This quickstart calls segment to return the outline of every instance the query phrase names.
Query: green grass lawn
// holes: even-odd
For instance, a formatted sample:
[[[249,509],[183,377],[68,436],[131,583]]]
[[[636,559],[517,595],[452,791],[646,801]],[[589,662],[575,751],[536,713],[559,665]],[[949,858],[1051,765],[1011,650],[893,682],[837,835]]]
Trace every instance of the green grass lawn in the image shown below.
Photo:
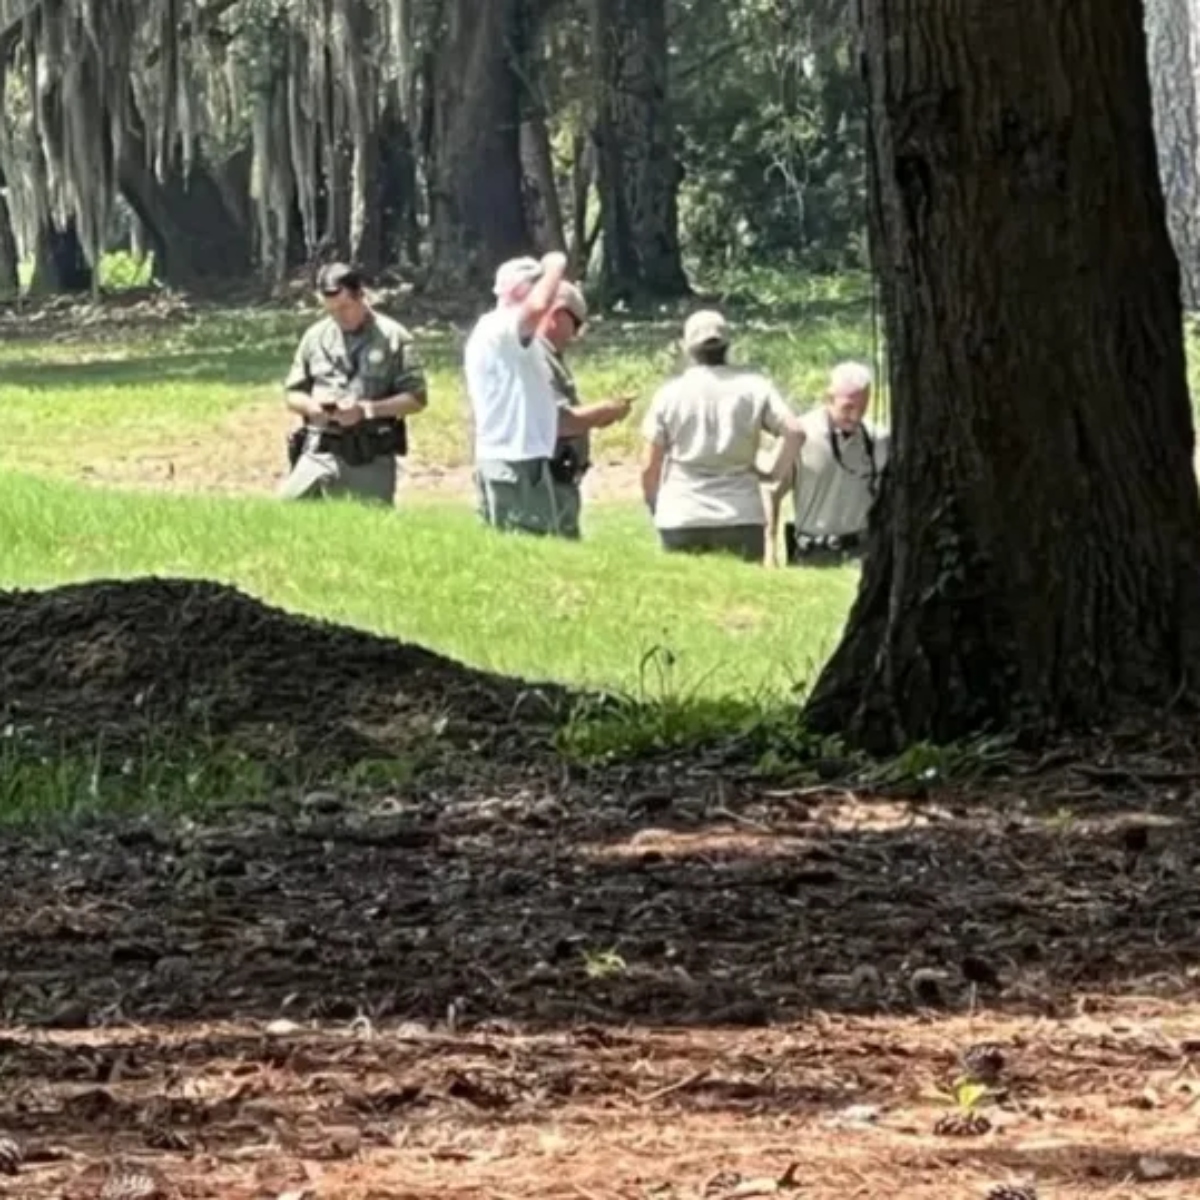
[[[132,453],[160,454],[185,441],[218,462],[243,414],[280,409],[279,383],[310,308],[191,311],[178,318],[115,323],[106,317],[45,321],[41,314],[0,343],[0,399],[6,422],[0,445],[0,587],[41,587],[95,577],[178,575],[227,581],[280,606],[414,641],[477,666],[520,676],[617,691],[647,701],[776,702],[811,680],[835,642],[856,586],[856,572],[769,572],[728,561],[692,561],[662,556],[643,512],[629,503],[592,504],[583,546],[498,537],[478,527],[466,497],[428,500],[387,514],[349,506],[287,507],[263,496],[229,497],[107,490],[75,483],[87,466]],[[844,356],[870,356],[873,337],[861,286],[853,281],[793,281],[779,294],[767,276],[752,281],[733,311],[739,358],[767,369],[798,405],[815,400],[830,363]],[[644,403],[672,367],[683,307],[633,319],[598,318],[575,357],[586,396],[634,391]],[[450,467],[466,458],[458,355],[468,322],[423,319],[418,306],[389,306],[417,335],[430,372],[433,403],[413,432],[423,460]],[[636,425],[601,439],[598,470],[636,450]],[[774,307],[744,303],[747,294]]]
[[[293,309],[206,310],[114,331],[110,323],[80,320],[41,329],[42,321],[32,321],[21,337],[0,339],[0,399],[5,415],[5,435],[0,441],[0,466],[48,474],[77,474],[86,466],[116,458],[167,453],[174,444],[204,436],[241,411],[282,411],[280,385],[303,328],[317,315],[312,305]],[[824,374],[839,357],[870,355],[871,341],[861,285],[854,280],[793,282],[785,308],[735,313],[738,358],[768,370],[797,403],[810,403],[819,394]],[[638,396],[638,416],[677,361],[675,347],[686,308],[626,320],[618,315],[597,317],[572,355],[585,398],[596,400],[627,393]],[[447,467],[468,462],[460,363],[469,320],[425,320],[417,303],[398,302],[384,306],[413,332],[429,374],[432,406],[413,425],[414,450],[423,461]],[[601,456],[628,457],[638,448],[637,420],[602,434],[597,447]],[[771,297],[765,282],[754,292]]]
[[[769,572],[732,561],[667,560],[658,550],[644,513],[618,504],[594,512],[588,542],[580,545],[498,535],[481,528],[465,504],[430,504],[385,513],[349,504],[286,506],[270,500],[158,496],[105,490],[5,473],[0,476],[0,508],[7,528],[0,544],[0,583],[7,587],[41,587],[91,578],[159,574],[226,581],[282,607],[417,642],[474,665],[517,676],[615,690],[647,700],[701,697],[781,698],[810,678],[833,644],[856,585],[856,571]]]

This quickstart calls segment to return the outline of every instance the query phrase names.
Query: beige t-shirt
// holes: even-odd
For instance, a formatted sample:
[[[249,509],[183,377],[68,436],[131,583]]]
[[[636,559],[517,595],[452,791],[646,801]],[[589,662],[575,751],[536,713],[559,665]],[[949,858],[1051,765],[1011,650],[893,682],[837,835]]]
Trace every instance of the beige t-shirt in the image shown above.
[[[655,525],[661,529],[765,524],[765,514],[755,461],[763,432],[780,436],[791,410],[768,379],[755,372],[733,366],[713,367],[696,365],[664,385],[655,396],[643,423],[643,437],[665,450],[664,468],[655,513]]]
[[[793,493],[797,533],[813,537],[846,536],[865,533],[875,493],[872,489],[872,479],[876,481],[886,462],[889,450],[889,435],[864,421],[863,428],[848,437],[831,430],[827,411],[823,405],[800,418],[805,431],[805,440],[796,472]],[[838,453],[834,452],[835,437]]]

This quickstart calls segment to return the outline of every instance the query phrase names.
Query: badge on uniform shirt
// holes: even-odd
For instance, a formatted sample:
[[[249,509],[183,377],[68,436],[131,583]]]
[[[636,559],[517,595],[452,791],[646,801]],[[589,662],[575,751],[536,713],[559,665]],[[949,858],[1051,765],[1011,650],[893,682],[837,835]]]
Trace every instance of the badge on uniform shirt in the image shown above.
[[[385,354],[383,350],[379,348],[373,348],[368,355],[368,361],[373,365],[378,365],[383,363],[385,359]]]

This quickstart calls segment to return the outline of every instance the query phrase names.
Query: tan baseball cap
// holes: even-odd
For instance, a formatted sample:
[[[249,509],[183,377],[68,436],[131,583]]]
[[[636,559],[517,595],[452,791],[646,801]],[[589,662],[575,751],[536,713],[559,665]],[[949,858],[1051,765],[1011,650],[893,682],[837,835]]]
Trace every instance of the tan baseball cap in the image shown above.
[[[578,286],[568,281],[564,281],[560,285],[555,299],[554,310],[564,310],[570,313],[582,327],[588,320],[588,309],[585,297]]]
[[[728,345],[730,336],[728,323],[721,313],[710,310],[703,310],[692,314],[686,321],[683,332],[683,344],[685,349],[691,351],[706,345]]]

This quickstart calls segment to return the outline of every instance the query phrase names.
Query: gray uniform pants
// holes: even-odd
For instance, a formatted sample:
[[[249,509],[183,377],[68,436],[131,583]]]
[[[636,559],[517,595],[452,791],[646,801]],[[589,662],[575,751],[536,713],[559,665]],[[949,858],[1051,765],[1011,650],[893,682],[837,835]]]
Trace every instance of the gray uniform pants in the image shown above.
[[[561,530],[556,488],[550,473],[548,458],[517,461],[481,460],[476,463],[475,478],[478,512],[484,523],[501,530],[522,532],[537,535],[557,535]]]
[[[396,458],[391,454],[382,455],[363,465],[351,465],[334,453],[305,449],[279,490],[280,497],[289,500],[335,498],[351,498],[390,505],[394,503],[397,480]]]
[[[763,563],[765,555],[765,530],[763,525],[732,525],[707,527],[687,527],[659,530],[662,547],[667,551],[695,554],[722,553],[732,554],[748,562]]]

